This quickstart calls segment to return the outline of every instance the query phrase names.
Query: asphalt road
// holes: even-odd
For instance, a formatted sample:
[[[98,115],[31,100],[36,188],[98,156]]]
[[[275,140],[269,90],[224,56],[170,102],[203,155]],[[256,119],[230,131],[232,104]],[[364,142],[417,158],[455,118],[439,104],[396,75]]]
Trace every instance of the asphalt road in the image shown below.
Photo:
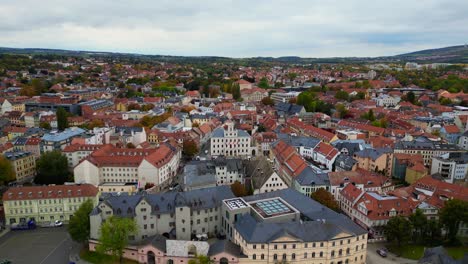
[[[60,227],[58,228],[39,228],[34,230],[12,231],[0,238],[0,259],[7,259],[11,261],[15,264],[61,264],[69,262],[69,256],[72,242],[66,229],[66,227]]]
[[[384,247],[384,244],[378,243],[368,243],[367,246],[367,259],[366,263],[369,264],[413,264],[417,263],[417,261],[408,259],[400,258],[396,256],[396,255],[389,252],[388,251],[388,256],[385,258],[381,257],[376,251],[380,248]]]

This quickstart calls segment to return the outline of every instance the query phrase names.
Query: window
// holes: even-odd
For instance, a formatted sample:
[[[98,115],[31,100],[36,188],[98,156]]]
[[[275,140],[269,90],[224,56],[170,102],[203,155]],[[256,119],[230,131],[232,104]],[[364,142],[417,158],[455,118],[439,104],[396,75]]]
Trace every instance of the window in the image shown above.
[[[296,254],[294,252],[291,257],[293,261],[294,260],[296,259]]]
[[[286,260],[287,259],[287,255],[285,254],[282,255],[282,260]]]
[[[277,249],[277,245],[274,245],[274,249]]]
[[[253,245],[253,249],[256,249],[256,245]]]
[[[287,249],[287,245],[285,243],[283,246],[283,249]]]
[[[255,260],[256,260],[256,254],[253,254],[252,258]]]
[[[277,260],[278,258],[277,254],[274,254],[273,257],[274,260]]]
[[[292,247],[294,249],[296,249],[296,244],[293,244]]]
[[[331,257],[334,257],[335,255],[335,251],[333,249],[331,252]]]
[[[315,258],[315,252],[312,253],[312,258]]]
[[[264,254],[261,254],[261,258],[263,261],[264,258]]]

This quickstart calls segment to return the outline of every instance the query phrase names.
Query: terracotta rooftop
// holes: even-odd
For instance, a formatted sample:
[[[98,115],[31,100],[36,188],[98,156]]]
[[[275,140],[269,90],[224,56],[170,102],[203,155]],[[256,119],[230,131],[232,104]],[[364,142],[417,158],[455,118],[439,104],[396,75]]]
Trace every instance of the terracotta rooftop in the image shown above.
[[[60,198],[77,197],[95,197],[98,193],[98,188],[90,184],[82,184],[80,185],[62,185],[40,186],[17,187],[9,188],[3,195],[3,201],[20,200],[52,199]]]

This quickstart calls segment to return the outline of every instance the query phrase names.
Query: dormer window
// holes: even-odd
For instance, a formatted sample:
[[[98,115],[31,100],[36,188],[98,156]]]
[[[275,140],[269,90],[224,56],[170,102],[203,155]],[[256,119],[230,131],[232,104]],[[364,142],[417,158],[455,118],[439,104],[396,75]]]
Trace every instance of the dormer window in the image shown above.
[[[38,197],[42,197],[42,193],[43,195],[42,191],[39,191],[38,195],[40,196]]]
[[[52,196],[52,191],[48,191],[48,195],[49,197]]]
[[[29,192],[28,195],[28,197],[32,197],[32,192]]]

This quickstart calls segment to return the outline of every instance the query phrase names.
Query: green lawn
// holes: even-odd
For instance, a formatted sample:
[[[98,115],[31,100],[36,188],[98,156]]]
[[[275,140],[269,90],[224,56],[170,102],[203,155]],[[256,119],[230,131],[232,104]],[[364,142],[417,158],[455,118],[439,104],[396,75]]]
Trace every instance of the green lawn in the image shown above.
[[[390,245],[387,247],[390,251],[390,252],[394,253],[401,256],[401,257],[409,259],[418,260],[423,256],[424,250],[424,246],[418,245],[408,245],[402,246],[400,250],[394,245]],[[460,259],[463,258],[465,252],[468,252],[468,247],[445,247],[449,255],[456,259]]]
[[[117,264],[119,263],[118,259],[116,259],[111,256],[103,254],[100,254],[96,252],[92,252],[86,249],[84,249],[80,252],[80,256],[82,259],[94,264]],[[134,264],[139,262],[137,262],[132,260],[124,259],[123,263],[126,264]]]

